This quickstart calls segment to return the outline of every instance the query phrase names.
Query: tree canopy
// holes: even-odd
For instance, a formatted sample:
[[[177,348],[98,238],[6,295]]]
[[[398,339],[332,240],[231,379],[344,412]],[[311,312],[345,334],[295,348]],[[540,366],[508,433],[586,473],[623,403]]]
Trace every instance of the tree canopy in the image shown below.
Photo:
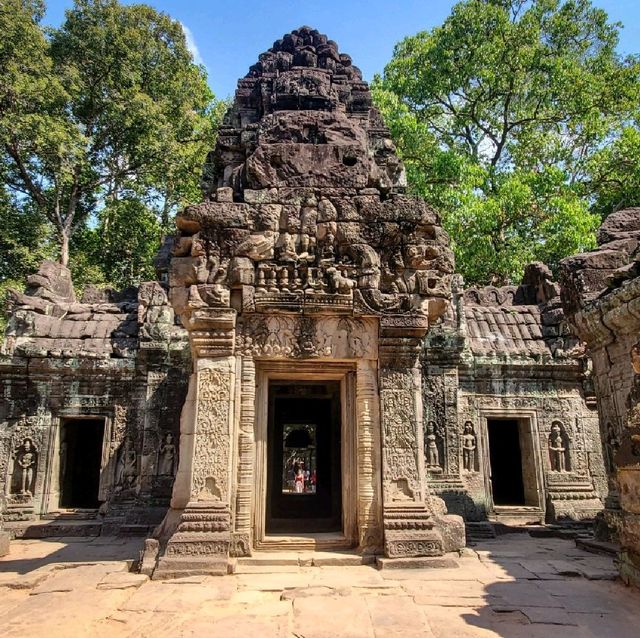
[[[151,276],[149,255],[158,248],[161,235],[178,207],[200,198],[199,182],[204,158],[214,142],[215,128],[222,112],[208,86],[204,69],[194,63],[180,23],[144,4],[121,5],[117,0],[76,0],[60,28],[45,30],[40,23],[45,6],[39,0],[4,0],[0,6],[0,129],[0,168],[6,205],[16,215],[37,215],[39,228],[55,233],[53,248],[62,263],[67,264],[71,253],[76,253],[70,264],[77,278],[124,286]],[[16,230],[16,243],[31,241]],[[0,280],[9,276],[3,269]]]
[[[640,65],[636,56],[622,60],[616,52],[620,25],[609,23],[606,13],[586,0],[465,0],[457,4],[441,26],[404,39],[397,46],[383,76],[373,80],[374,97],[404,158],[411,188],[440,209],[456,253],[458,268],[470,284],[517,282],[527,262],[541,259],[553,266],[563,256],[592,247],[600,216],[610,206],[630,205],[638,194],[638,132],[636,120],[640,94]],[[629,177],[635,175],[635,186],[629,185]]]

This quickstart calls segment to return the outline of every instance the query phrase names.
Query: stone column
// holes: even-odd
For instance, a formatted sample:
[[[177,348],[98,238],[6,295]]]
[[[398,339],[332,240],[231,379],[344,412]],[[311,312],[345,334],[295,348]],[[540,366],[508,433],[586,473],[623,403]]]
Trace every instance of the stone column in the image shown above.
[[[4,496],[0,496],[0,556],[4,556],[8,554],[10,549],[10,535],[8,532],[4,531],[2,517],[1,515],[6,511],[6,504]]]
[[[422,380],[419,359],[423,338],[429,322],[425,316],[393,316],[381,318],[379,353],[380,400],[382,435],[384,551],[387,557],[396,558],[439,555],[464,546],[464,524],[459,516],[445,516],[442,502],[429,496],[426,483],[423,438]]]
[[[180,461],[172,495],[171,508],[160,529],[160,558],[153,578],[163,578],[197,574],[227,574],[231,535],[231,503],[233,444],[234,395],[236,368],[233,347],[235,332],[235,312],[231,310],[204,309],[190,317],[188,322],[194,362],[194,369],[181,419]]]

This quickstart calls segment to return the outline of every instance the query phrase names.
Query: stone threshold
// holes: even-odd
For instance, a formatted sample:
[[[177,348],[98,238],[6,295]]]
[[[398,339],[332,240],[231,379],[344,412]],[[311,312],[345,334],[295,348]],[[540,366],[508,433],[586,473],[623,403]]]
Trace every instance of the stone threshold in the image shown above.
[[[513,525],[521,525],[542,524],[544,520],[544,512],[541,508],[533,506],[494,506],[493,513],[488,516],[489,522],[502,523]]]
[[[287,535],[267,535],[261,540],[256,542],[256,551],[321,551],[325,550],[330,551],[339,551],[352,549],[354,544],[351,540],[341,533],[312,533],[306,534]]]
[[[252,573],[274,570],[281,571],[287,568],[341,566],[351,566],[374,565],[376,561],[376,556],[372,554],[360,554],[348,551],[255,551],[252,556],[238,558],[233,567],[233,574]]]
[[[457,559],[459,555],[458,553],[441,556],[394,558],[376,557],[376,567],[381,570],[398,569],[421,569],[430,568],[445,569],[460,568]]]

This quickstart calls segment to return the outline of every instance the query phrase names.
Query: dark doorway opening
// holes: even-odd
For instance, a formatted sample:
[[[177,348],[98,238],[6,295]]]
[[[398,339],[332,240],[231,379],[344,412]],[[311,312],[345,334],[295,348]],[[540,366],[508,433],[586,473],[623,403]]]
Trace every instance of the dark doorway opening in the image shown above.
[[[100,503],[98,499],[105,419],[68,419],[63,421],[61,428],[60,451],[60,506],[66,508],[97,508]]]
[[[269,387],[269,404],[267,473],[266,534],[342,532],[340,385],[336,382],[326,383],[271,383]]]
[[[491,480],[494,505],[525,505],[525,497],[519,422],[514,419],[488,419],[488,429],[490,460]]]

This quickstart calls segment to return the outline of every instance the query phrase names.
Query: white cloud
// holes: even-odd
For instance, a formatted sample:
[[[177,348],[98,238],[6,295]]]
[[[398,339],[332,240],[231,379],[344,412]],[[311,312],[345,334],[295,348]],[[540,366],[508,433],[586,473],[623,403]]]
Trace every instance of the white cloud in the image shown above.
[[[185,35],[187,48],[191,53],[196,63],[204,65],[204,61],[200,53],[195,41],[192,31],[182,22],[181,25]]]

